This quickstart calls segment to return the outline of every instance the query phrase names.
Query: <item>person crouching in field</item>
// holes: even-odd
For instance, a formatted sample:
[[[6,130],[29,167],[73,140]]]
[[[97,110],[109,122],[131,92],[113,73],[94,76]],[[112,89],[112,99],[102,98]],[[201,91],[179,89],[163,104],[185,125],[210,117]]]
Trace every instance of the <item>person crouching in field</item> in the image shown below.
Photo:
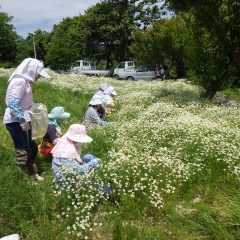
[[[67,132],[61,138],[54,147],[51,152],[53,156],[52,165],[52,169],[56,182],[64,181],[65,177],[65,171],[72,171],[78,174],[82,175],[89,172],[93,169],[98,167],[100,163],[100,160],[96,158],[88,159],[87,163],[80,156],[81,152],[81,143],[88,143],[92,141],[92,138],[87,135],[86,128],[84,125],[76,124],[72,124],[69,128]]]
[[[117,94],[113,86],[108,86],[103,93],[104,93],[103,102],[103,106],[105,109],[105,113],[108,115],[112,113],[115,109],[115,103],[113,97],[117,95]]]
[[[50,77],[44,67],[43,63],[36,59],[31,58],[27,58],[18,66],[11,76],[8,81],[9,84],[7,89],[6,98],[6,103],[7,107],[4,116],[3,121],[13,140],[15,148],[16,154],[16,162],[18,166],[24,170],[31,176],[40,181],[44,179],[38,174],[38,169],[35,163],[36,158],[38,150],[37,145],[31,138],[31,124],[30,126],[31,118],[30,113],[33,103],[32,84],[36,82],[39,77],[42,76],[47,78],[51,78]]]
[[[93,98],[97,97],[104,98],[104,92],[108,87],[109,86],[103,83],[101,83],[99,87],[99,89],[93,96]],[[105,109],[101,104],[101,106],[97,108],[97,112],[100,118],[103,119],[105,116],[106,114]]]
[[[104,92],[108,87],[109,86],[103,83],[102,82],[99,86],[99,90],[94,94],[94,96],[98,95],[103,96],[104,94]]]
[[[105,125],[109,123],[110,122],[105,121],[101,119],[98,113],[98,109],[102,108],[103,101],[103,97],[98,95],[96,95],[90,100],[89,105],[89,106],[84,116],[84,121],[86,125],[93,124],[101,125]]]
[[[45,136],[43,138],[41,143],[38,148],[39,148],[39,152],[41,153],[42,158],[46,158],[51,159],[52,157],[51,151],[56,144],[59,140],[62,135],[61,127],[60,126],[62,122],[70,117],[70,113],[64,111],[64,108],[60,106],[56,107],[54,107],[48,115],[49,122],[47,132]]]

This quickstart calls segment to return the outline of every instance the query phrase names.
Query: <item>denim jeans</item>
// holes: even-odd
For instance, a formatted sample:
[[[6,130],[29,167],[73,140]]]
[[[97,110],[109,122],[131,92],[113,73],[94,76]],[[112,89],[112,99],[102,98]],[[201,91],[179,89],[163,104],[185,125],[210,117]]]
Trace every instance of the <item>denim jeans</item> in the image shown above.
[[[31,141],[31,130],[27,131],[23,131],[21,127],[19,122],[13,122],[11,123],[7,123],[6,126],[7,129],[11,135],[12,138],[15,146],[15,149],[22,149],[27,150],[30,145]]]

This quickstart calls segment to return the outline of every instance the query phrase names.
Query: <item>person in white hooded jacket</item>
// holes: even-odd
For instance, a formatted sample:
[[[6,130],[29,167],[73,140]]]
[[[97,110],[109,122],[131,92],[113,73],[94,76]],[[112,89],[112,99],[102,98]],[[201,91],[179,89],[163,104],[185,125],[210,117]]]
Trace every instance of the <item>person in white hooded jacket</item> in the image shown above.
[[[30,127],[31,118],[30,113],[33,103],[32,84],[37,81],[40,76],[50,78],[42,62],[36,59],[31,58],[27,58],[18,66],[11,76],[8,81],[8,85],[5,102],[7,106],[5,112],[4,116],[3,121],[13,140],[16,152],[16,159],[17,165],[37,180],[43,180],[42,176],[39,176],[37,167],[35,163],[35,160],[38,152],[37,145],[31,138],[31,125]]]

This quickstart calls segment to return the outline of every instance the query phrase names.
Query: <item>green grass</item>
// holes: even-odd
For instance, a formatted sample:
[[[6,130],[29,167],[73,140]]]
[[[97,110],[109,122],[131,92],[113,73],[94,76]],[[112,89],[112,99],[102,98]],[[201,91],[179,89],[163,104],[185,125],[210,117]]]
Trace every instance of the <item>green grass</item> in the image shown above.
[[[240,101],[240,89],[235,88],[235,89],[230,88],[225,90],[221,93],[230,99],[238,101]]]
[[[62,231],[64,224],[57,221],[56,217],[58,205],[58,201],[53,194],[53,186],[51,172],[51,162],[43,161],[40,157],[38,164],[41,170],[44,171],[45,179],[44,183],[37,183],[28,178],[25,174],[18,170],[15,165],[15,154],[12,141],[4,125],[0,125],[1,140],[0,145],[0,184],[1,188],[0,195],[0,237],[16,232],[21,234],[24,239],[63,239],[67,232]],[[35,102],[42,102],[50,109],[56,106],[64,106],[66,111],[70,112],[72,116],[70,120],[62,124],[65,131],[71,123],[82,122],[82,117],[87,107],[91,95],[84,95],[77,92],[73,93],[68,90],[59,90],[47,83],[43,82],[39,82],[34,85],[34,97]],[[2,78],[1,83],[0,92],[1,96],[0,107],[2,119],[5,108],[5,103],[4,99],[7,86],[7,78]]]
[[[65,239],[67,234],[66,227],[64,222],[59,222],[56,216],[60,211],[61,204],[59,199],[53,195],[54,187],[52,182],[51,167],[51,163],[42,159],[39,157],[37,164],[44,175],[45,179],[43,183],[39,183],[35,182],[15,167],[15,154],[12,141],[9,134],[5,128],[1,123],[0,128],[1,139],[0,146],[0,184],[1,188],[0,195],[0,237],[14,233],[19,233],[23,239],[35,240],[46,239]],[[57,89],[48,83],[39,81],[33,86],[34,97],[34,101],[44,103],[50,111],[54,106],[64,106],[65,111],[72,113],[70,119],[64,122],[62,126],[65,132],[69,125],[76,122],[81,123],[85,112],[92,94],[83,94],[79,92],[72,92],[67,89]],[[92,131],[95,143],[93,149],[92,145],[84,147],[84,152],[91,152],[99,157],[104,159],[109,148],[109,145],[106,137],[102,131]],[[1,118],[3,117],[5,106],[5,96],[7,85],[7,78],[1,78],[1,84],[0,91],[1,97],[0,106]],[[100,142],[103,144],[96,144]]]
[[[223,240],[228,239],[240,239],[240,203],[239,181],[224,172],[224,164],[220,162],[214,162],[214,153],[206,161],[208,170],[199,173],[181,185],[174,195],[164,196],[166,204],[163,209],[157,210],[150,205],[145,195],[140,193],[134,198],[122,195],[115,198],[115,196],[106,204],[101,204],[93,210],[94,221],[101,222],[102,226],[96,227],[90,235],[90,239],[139,240],[155,240],[174,239],[178,240],[207,239]],[[24,240],[67,239],[80,239],[67,234],[67,221],[60,221],[57,217],[61,210],[63,204],[67,204],[67,200],[53,194],[54,188],[51,172],[51,163],[39,158],[38,165],[44,173],[45,179],[42,183],[36,183],[15,167],[14,152],[12,141],[4,126],[0,125],[0,221],[0,237],[14,233],[19,233]],[[56,106],[64,106],[66,111],[71,112],[71,118],[63,124],[64,132],[71,123],[82,122],[82,117],[87,107],[92,93],[84,94],[77,91],[73,92],[68,89],[59,89],[46,82],[39,81],[34,86],[34,101],[46,104],[49,110]],[[91,129],[89,134],[94,138],[94,143],[83,148],[85,152],[90,152],[101,158],[104,163],[108,161],[109,151],[113,145],[112,140],[116,138],[116,132],[110,128]],[[146,101],[146,106],[150,106],[151,104],[160,100],[164,102],[177,102],[179,106],[187,104],[190,98],[193,103],[202,101],[194,92],[179,89],[179,93],[167,88],[155,94],[155,99]],[[5,105],[4,101],[7,84],[7,78],[1,78],[0,94],[1,98],[0,105],[1,119],[4,113]],[[182,154],[188,156],[197,151],[197,146],[189,142],[182,150]],[[169,132],[165,141],[160,144],[166,147],[170,147],[176,136]],[[238,96],[238,89],[237,93],[228,91],[228,96]],[[185,133],[178,130],[180,138],[186,138]],[[137,113],[130,116],[137,117]],[[199,103],[205,105],[204,101]],[[119,111],[122,106],[118,106]],[[155,143],[158,148],[159,143]]]

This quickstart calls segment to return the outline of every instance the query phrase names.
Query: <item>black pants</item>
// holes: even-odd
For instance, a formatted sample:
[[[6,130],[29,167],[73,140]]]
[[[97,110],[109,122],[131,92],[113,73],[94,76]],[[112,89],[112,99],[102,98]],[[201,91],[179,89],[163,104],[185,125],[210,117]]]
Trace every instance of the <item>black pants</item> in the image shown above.
[[[38,148],[36,142],[31,140],[31,130],[27,131],[23,131],[21,127],[19,122],[14,122],[6,124],[6,127],[10,134],[13,140],[16,151],[16,160],[18,165],[23,168],[27,170],[28,174],[32,175],[38,172],[37,165],[36,167],[35,161],[37,156],[38,150]]]

